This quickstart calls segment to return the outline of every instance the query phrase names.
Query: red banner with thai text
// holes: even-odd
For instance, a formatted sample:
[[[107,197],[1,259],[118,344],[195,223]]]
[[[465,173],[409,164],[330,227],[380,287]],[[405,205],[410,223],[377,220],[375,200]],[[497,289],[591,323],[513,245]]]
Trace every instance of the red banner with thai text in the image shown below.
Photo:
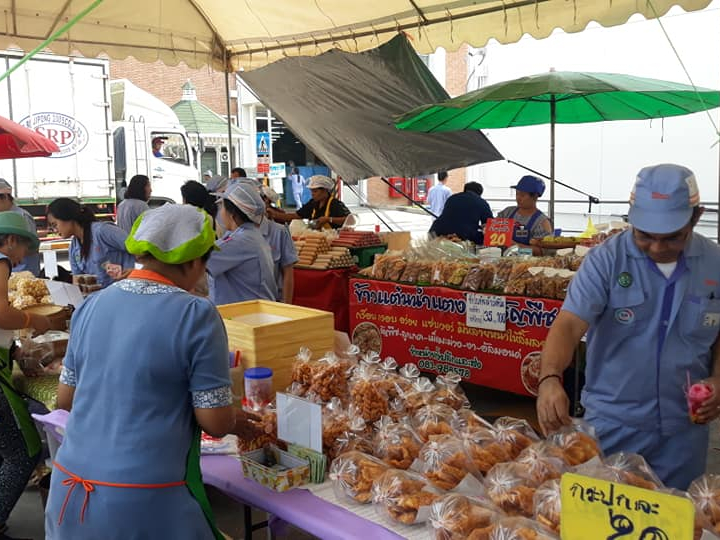
[[[353,342],[365,350],[375,350],[384,357],[393,356],[399,364],[415,363],[422,371],[436,373],[456,372],[465,380],[472,383],[525,395],[536,395],[540,353],[550,327],[561,309],[562,301],[546,299],[506,296],[506,330],[502,332],[467,326],[467,295],[472,293],[444,287],[423,287],[368,279],[354,278],[350,280],[350,329]]]

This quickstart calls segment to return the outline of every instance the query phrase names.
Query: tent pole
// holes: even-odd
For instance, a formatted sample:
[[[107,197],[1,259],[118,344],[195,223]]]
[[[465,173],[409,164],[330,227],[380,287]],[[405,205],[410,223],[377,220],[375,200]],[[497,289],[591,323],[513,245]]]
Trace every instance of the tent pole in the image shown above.
[[[235,165],[234,158],[232,132],[232,120],[230,96],[229,83],[230,72],[226,69],[225,74],[225,91],[226,97],[227,119],[228,147],[228,155],[229,159],[228,164],[228,177],[230,176],[230,172]]]
[[[552,94],[550,105],[550,187],[549,219],[555,228],[556,226],[554,220],[555,190],[555,134],[556,112],[556,105],[555,96]]]

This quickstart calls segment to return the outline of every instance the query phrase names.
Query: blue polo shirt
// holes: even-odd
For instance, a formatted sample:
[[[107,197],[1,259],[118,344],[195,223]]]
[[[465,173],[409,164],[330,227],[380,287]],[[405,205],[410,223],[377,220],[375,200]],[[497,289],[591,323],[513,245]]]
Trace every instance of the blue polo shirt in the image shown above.
[[[103,288],[113,283],[113,279],[108,275],[103,267],[103,263],[111,263],[120,265],[123,270],[132,269],[135,264],[135,257],[127,252],[125,245],[127,233],[113,223],[96,221],[91,224],[91,241],[90,252],[87,258],[82,257],[80,241],[76,237],[72,238],[69,248],[69,258],[72,274],[93,274],[97,276],[97,281]]]
[[[287,227],[268,219],[264,219],[260,226],[260,231],[263,237],[270,246],[273,260],[275,277],[278,290],[277,295],[277,301],[283,301],[284,268],[293,265],[298,261],[298,254],[289,231]]]
[[[653,261],[640,251],[629,229],[591,250],[571,283],[562,309],[573,313],[588,323],[586,383],[582,398],[588,418],[605,418],[642,431],[659,431],[666,436],[688,428],[690,424],[683,388],[688,374],[693,382],[709,376],[712,368],[711,349],[720,327],[720,247],[694,232],[691,236],[673,274],[666,279]]]

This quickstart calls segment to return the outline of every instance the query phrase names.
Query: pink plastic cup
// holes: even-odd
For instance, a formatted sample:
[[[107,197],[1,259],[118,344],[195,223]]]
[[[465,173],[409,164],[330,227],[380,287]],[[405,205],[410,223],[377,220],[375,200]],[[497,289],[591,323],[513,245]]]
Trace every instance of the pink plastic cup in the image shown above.
[[[703,403],[713,395],[714,391],[712,386],[706,383],[693,383],[688,389],[687,394],[687,400],[689,413],[691,422],[696,423],[705,423],[700,421],[698,414],[698,410]]]

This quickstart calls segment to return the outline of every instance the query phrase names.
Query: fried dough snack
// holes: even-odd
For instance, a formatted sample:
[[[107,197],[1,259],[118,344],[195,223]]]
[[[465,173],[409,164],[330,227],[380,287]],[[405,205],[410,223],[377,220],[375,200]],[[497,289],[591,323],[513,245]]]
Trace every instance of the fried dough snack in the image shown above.
[[[311,351],[304,347],[300,349],[292,368],[291,379],[292,383],[297,383],[307,388],[312,384],[313,372],[311,364]]]
[[[372,455],[374,450],[373,445],[369,437],[364,420],[360,417],[351,417],[348,429],[338,436],[328,451],[328,459],[333,459],[341,454],[351,451],[357,451]]]
[[[480,474],[465,452],[462,441],[451,435],[441,435],[432,439],[421,448],[418,458],[422,462],[421,471],[426,478],[436,487],[443,490],[452,490],[469,474],[479,476]]]
[[[538,436],[527,421],[510,417],[501,417],[494,422],[493,427],[497,435],[498,440],[504,442],[508,442],[511,446],[512,459],[516,458],[522,451],[533,443],[540,440]]]
[[[422,441],[426,442],[439,435],[449,435],[453,434],[451,423],[454,416],[454,410],[447,405],[436,403],[438,404],[427,405],[420,409],[413,417],[411,423],[414,429]]]
[[[469,409],[461,409],[456,412],[450,426],[458,436],[462,436],[467,433],[470,433],[478,428],[487,428],[492,429],[492,425],[481,417]]]
[[[323,402],[330,401],[333,397],[344,398],[346,399],[348,394],[348,375],[351,368],[349,361],[338,359],[333,353],[329,353],[313,364],[311,369],[312,373],[309,391],[316,393]]]
[[[487,540],[550,540],[560,538],[537,523],[525,518],[517,517],[507,517],[499,520],[495,525]]]
[[[340,499],[344,498],[354,502],[364,504],[370,502],[372,497],[372,487],[374,480],[384,473],[389,468],[386,464],[370,455],[355,451],[351,451],[342,454],[333,461],[330,468],[329,476],[333,483],[333,487],[336,495]]]
[[[598,442],[594,437],[594,430],[587,424],[581,423],[577,425],[566,426],[562,428],[548,437],[549,441],[561,447],[564,453],[566,462],[572,466],[576,466],[586,462],[597,456],[602,457],[602,453]]]
[[[532,476],[530,468],[527,464],[509,462],[496,464],[487,474],[485,478],[485,486],[488,497],[507,514],[511,516],[522,515],[528,517],[533,516],[533,497],[539,484]]]
[[[562,449],[546,441],[540,441],[523,450],[515,461],[528,466],[531,477],[534,481],[540,484],[548,480],[560,478],[567,468]]]
[[[440,403],[446,404],[455,410],[465,409],[470,407],[469,401],[464,391],[460,386],[461,378],[457,373],[447,373],[449,374],[437,376],[435,383],[437,387],[437,391],[435,395],[435,400]]]
[[[513,446],[508,440],[500,440],[497,433],[493,428],[483,427],[478,427],[464,434],[463,440],[466,452],[476,468],[482,473],[485,474],[497,464],[513,460]]]
[[[250,424],[256,426],[255,437],[237,437],[237,448],[239,453],[243,453],[259,449],[278,442],[277,435],[277,415],[274,407],[269,406],[259,413],[259,420],[251,420]]]
[[[535,520],[550,529],[559,534],[560,530],[561,506],[560,479],[554,479],[545,482],[537,488],[533,499],[534,505],[534,516]]]
[[[428,521],[428,528],[430,532],[430,537],[439,540],[466,540],[470,538],[477,540],[486,539],[493,528],[493,524],[500,518],[499,510],[486,501],[480,499],[457,494],[448,494],[433,503]]]
[[[631,453],[619,452],[610,456],[604,460],[604,465],[617,471],[619,482],[646,489],[653,490],[664,487],[662,483],[657,476],[641,455]]]
[[[370,376],[362,376],[353,382],[350,395],[353,403],[357,408],[360,415],[369,423],[375,422],[388,413],[389,409],[389,400],[387,394],[383,392],[378,384],[378,380]]]
[[[422,447],[423,443],[411,427],[405,424],[397,423],[386,423],[378,428],[374,438],[374,455],[392,467],[398,469],[407,470],[418,456]]]
[[[696,511],[696,515],[701,514],[705,516],[709,522],[711,527],[710,531],[720,535],[720,475],[714,474],[706,474],[693,481],[688,489],[688,493],[694,504]]]
[[[374,482],[372,491],[373,495],[372,501],[378,514],[394,521],[409,525],[416,522],[419,508],[429,506],[440,497],[423,477],[417,474],[403,471],[390,469]]]
[[[404,392],[401,397],[405,400],[406,408],[409,413],[413,414],[420,410],[421,408],[434,402],[436,387],[430,380],[425,377],[419,377],[413,383],[410,389]]]

